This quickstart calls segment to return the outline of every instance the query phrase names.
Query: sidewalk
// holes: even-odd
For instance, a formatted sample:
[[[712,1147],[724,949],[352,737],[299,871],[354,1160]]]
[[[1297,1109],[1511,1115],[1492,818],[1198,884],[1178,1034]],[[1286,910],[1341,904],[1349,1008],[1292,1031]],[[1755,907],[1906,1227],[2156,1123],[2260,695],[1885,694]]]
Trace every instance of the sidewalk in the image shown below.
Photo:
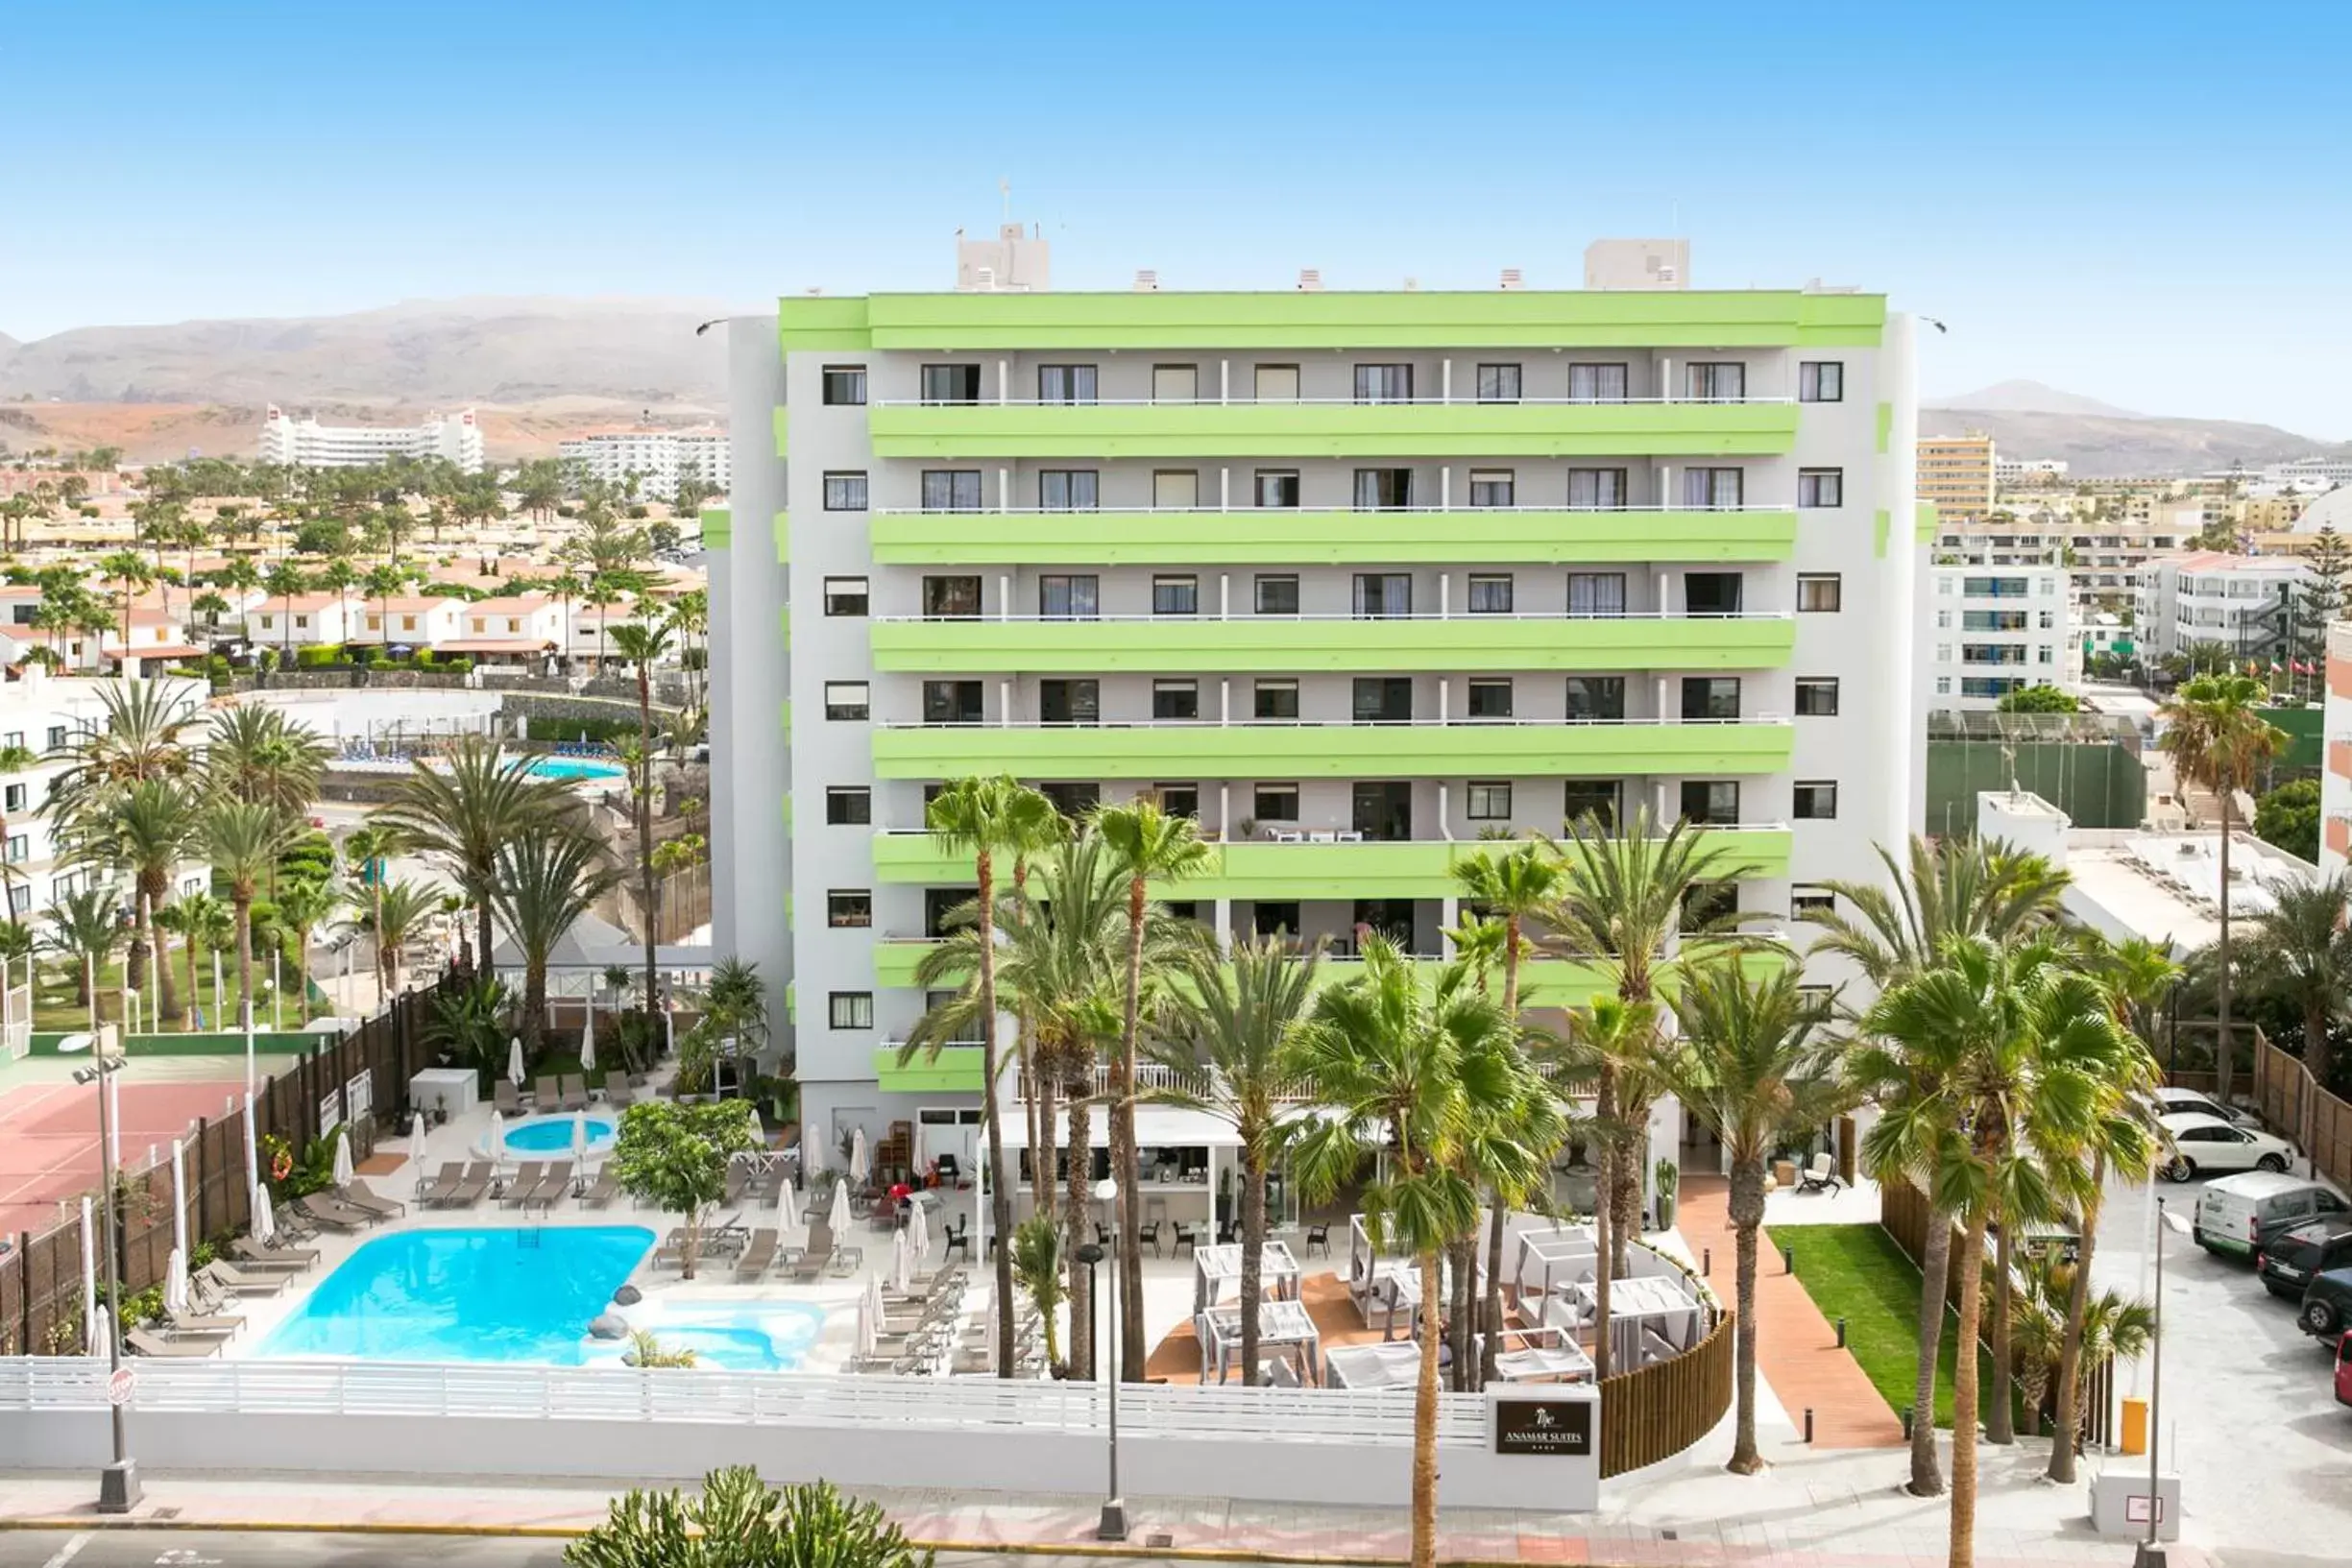
[[[1903,1456],[1880,1451],[1823,1452],[1785,1442],[1766,1445],[1774,1468],[1749,1479],[1722,1472],[1729,1432],[1720,1432],[1688,1457],[1604,1485],[1604,1508],[1590,1516],[1539,1511],[1448,1510],[1442,1514],[1440,1557],[1458,1563],[1559,1563],[1690,1568],[1933,1568],[1945,1560],[1947,1500],[1914,1500],[1900,1490]],[[400,1485],[363,1477],[179,1475],[148,1475],[144,1506],[120,1523],[183,1529],[249,1529],[563,1535],[601,1521],[615,1488],[595,1484],[502,1478],[491,1485],[464,1478]],[[1403,1559],[1409,1547],[1407,1510],[1133,1498],[1131,1542],[1111,1555],[1363,1564]],[[1982,1568],[2052,1568],[2129,1562],[2132,1545],[2089,1533],[2086,1489],[2063,1491],[2034,1483],[2046,1455],[2033,1443],[1986,1451],[1976,1558]],[[1099,1496],[988,1494],[913,1488],[867,1492],[922,1545],[1066,1556],[1094,1550]],[[94,1474],[39,1472],[0,1476],[0,1529],[93,1527]],[[2178,1568],[2209,1568],[2210,1558],[2185,1543],[2172,1548]]]

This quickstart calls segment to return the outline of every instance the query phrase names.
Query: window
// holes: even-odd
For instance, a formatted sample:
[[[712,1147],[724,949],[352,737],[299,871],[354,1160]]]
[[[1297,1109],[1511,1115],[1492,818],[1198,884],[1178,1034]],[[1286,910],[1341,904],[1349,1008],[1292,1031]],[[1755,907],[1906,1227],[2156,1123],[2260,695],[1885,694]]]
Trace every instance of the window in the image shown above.
[[[1197,575],[1157,575],[1152,578],[1152,606],[1153,615],[1191,615],[1199,614],[1199,588]]]
[[[1572,572],[1567,575],[1567,615],[1572,617],[1621,617],[1626,612],[1626,579],[1624,573],[1599,573]]]
[[[1193,365],[1154,365],[1152,372],[1152,398],[1155,402],[1190,403],[1198,400],[1198,367]]]
[[[1952,613],[1949,609],[1941,609],[1936,612],[1936,627],[1940,630],[1949,630],[1952,627]]]
[[[1198,682],[1186,679],[1160,679],[1152,683],[1152,717],[1157,720],[1193,721],[1200,717]]]
[[[47,734],[46,748],[55,751],[64,746],[67,738],[67,730],[65,726],[56,725],[48,728]]]
[[[1564,822],[1570,825],[1585,819],[1603,830],[1613,830],[1618,814],[1618,784],[1612,781],[1567,780],[1564,787]]]
[[[1836,716],[1839,711],[1839,680],[1835,678],[1803,678],[1795,682],[1795,712],[1800,716]]]
[[[827,511],[862,511],[868,508],[867,475],[861,471],[826,472],[823,477],[823,509]]]
[[[2036,663],[2042,664],[2050,664],[2054,663],[2054,649],[2052,645],[2043,644],[2036,647]]]
[[[1199,816],[1199,786],[1192,783],[1155,783],[1152,787],[1152,794],[1155,797],[1163,811],[1172,816],[1179,816],[1197,820]]]
[[[865,929],[872,925],[872,897],[870,889],[836,889],[828,891],[828,926],[833,929]]]
[[[865,826],[871,823],[871,788],[866,786],[830,786],[826,792],[826,823],[835,826]]]
[[[0,735],[0,747],[11,749],[23,748],[26,743],[26,732],[8,732],[4,735]]]
[[[1703,509],[1728,509],[1742,505],[1742,470],[1736,468],[1692,468],[1685,469],[1683,503],[1685,507]]]
[[[1693,572],[1685,573],[1685,611],[1693,616],[1734,615],[1742,613],[1744,598],[1744,577],[1740,572]]]
[[[1152,507],[1157,510],[1190,510],[1198,507],[1199,478],[1197,470],[1154,470]]]
[[[0,800],[4,800],[6,812],[14,813],[26,809],[29,786],[19,784],[6,785],[4,796],[0,796]]]
[[[1298,820],[1300,793],[1297,784],[1260,784],[1254,787],[1252,816],[1259,821],[1294,822]]]
[[[1099,617],[1099,577],[1090,574],[1082,575],[1047,574],[1039,577],[1039,614],[1043,618],[1065,619],[1091,619]]]
[[[1681,717],[1686,721],[1735,720],[1740,716],[1740,680],[1736,677],[1684,677],[1681,686]]]
[[[1048,678],[1039,681],[1039,717],[1042,722],[1055,724],[1094,725],[1100,722],[1099,681],[1091,678]]]
[[[1254,612],[1261,615],[1299,615],[1299,578],[1292,574],[1258,574],[1254,580]]]
[[[1568,507],[1574,509],[1619,510],[1628,504],[1627,470],[1622,469],[1572,469],[1568,470]]]
[[[23,919],[31,910],[32,894],[31,887],[19,884],[9,887],[9,906],[12,918]],[[200,879],[194,889],[183,886],[183,896],[192,896],[193,892],[203,890],[204,882]]]
[[[921,474],[921,506],[928,511],[979,511],[982,505],[982,475],[981,470],[924,470]]]
[[[829,1027],[838,1030],[868,1029],[873,1028],[873,998],[871,992],[834,992],[829,994]]]
[[[1050,511],[1092,511],[1098,507],[1098,472],[1094,470],[1041,470],[1038,476],[1040,509]]]
[[[2042,630],[2054,630],[2054,612],[2045,610],[2038,613],[2038,627]]]
[[[1510,470],[1471,470],[1469,473],[1469,504],[1476,508],[1508,507],[1515,505],[1515,471]]]
[[[1038,366],[1038,402],[1043,403],[1094,403],[1097,397],[1097,367],[1091,364],[1057,365],[1048,364]]]
[[[1294,679],[1259,679],[1255,684],[1253,695],[1253,717],[1262,720],[1297,720],[1299,716],[1298,683]]]
[[[826,577],[823,581],[824,614],[829,616],[865,616],[869,612],[869,583],[866,577]]]
[[[1297,508],[1301,503],[1299,473],[1294,470],[1257,470],[1254,478],[1255,505],[1261,508]]]
[[[1468,611],[1472,614],[1512,614],[1514,604],[1514,578],[1506,574],[1471,574],[1468,578]]]
[[[1411,575],[1403,573],[1357,573],[1353,579],[1352,614],[1357,618],[1401,617],[1411,615]]]
[[[1412,401],[1412,365],[1403,363],[1358,364],[1354,369],[1354,400],[1359,403],[1399,403]]]
[[[1513,814],[1512,784],[1509,781],[1472,781],[1467,784],[1467,816],[1472,821],[1509,820]]]
[[[1038,786],[1062,817],[1075,821],[1088,814],[1100,803],[1100,785],[1092,782],[1048,782]]]
[[[1828,915],[1833,911],[1835,903],[1834,894],[1828,888],[1810,884],[1799,884],[1791,888],[1791,917],[1802,920],[1814,915]]]
[[[306,614],[299,614],[294,616],[294,625],[296,629],[307,629],[310,625],[310,616]],[[509,630],[515,629],[510,619]]]
[[[976,618],[982,614],[982,580],[978,575],[926,575],[922,581],[922,614],[927,619]]]
[[[980,365],[933,364],[921,366],[921,400],[926,403],[976,403],[980,400],[982,373]]]
[[[1572,362],[1569,366],[1568,399],[1575,402],[1622,402],[1628,398],[1628,365],[1624,363],[1597,363]]]
[[[842,406],[863,406],[867,401],[867,372],[865,368],[855,366],[831,366],[823,368],[821,401],[824,405]]]
[[[1689,363],[1685,368],[1685,397],[1692,401],[1738,401],[1744,399],[1744,364],[1739,362],[1702,362]]]
[[[1798,478],[1798,505],[1802,508],[1829,508],[1842,506],[1842,469],[1807,469],[1801,470]]]
[[[6,838],[5,853],[7,863],[19,865],[29,859],[29,833],[12,833]]]
[[[1486,719],[1490,720],[1508,719],[1513,716],[1513,682],[1508,678],[1474,679],[1467,682],[1467,716],[1472,720]]]
[[[273,629],[275,625],[275,616],[265,614],[259,617],[261,626],[264,630]],[[77,642],[76,647],[78,652],[79,645]]]
[[[1254,397],[1257,401],[1297,401],[1300,395],[1299,368],[1296,365],[1258,365],[1254,374]]]
[[[1413,682],[1408,677],[1358,677],[1353,680],[1353,716],[1356,723],[1408,723],[1412,717]]]
[[[1799,401],[1804,402],[1842,402],[1842,362],[1801,362],[1799,369]]]
[[[1806,613],[1836,613],[1842,608],[1842,580],[1837,573],[1799,573],[1797,581],[1798,594],[1797,610]]]
[[[1837,784],[1831,781],[1796,782],[1792,793],[1792,813],[1797,820],[1830,820],[1837,817]]]
[[[1478,402],[1518,402],[1521,398],[1521,366],[1517,364],[1479,364],[1476,373],[1476,395]]]
[[[976,725],[983,722],[982,683],[977,680],[930,680],[921,684],[924,723],[943,725]]]
[[[1739,784],[1734,781],[1684,781],[1680,787],[1680,809],[1682,817],[1699,825],[1723,826],[1735,825],[1738,820]]]
[[[1566,719],[1571,722],[1618,722],[1624,718],[1625,679],[1620,676],[1568,676],[1566,680]]]
[[[1400,509],[1412,506],[1412,470],[1408,469],[1359,469],[1354,470],[1353,506],[1358,510]]]
[[[1949,696],[1952,692],[1952,677],[1948,675],[1940,675],[1935,678],[1935,693],[1939,696]]]
[[[870,694],[868,682],[827,682],[823,690],[826,718],[830,721],[863,721],[869,718]]]
[[[1296,901],[1256,901],[1252,907],[1252,930],[1255,935],[1262,937],[1297,933],[1300,927],[1300,904]]]

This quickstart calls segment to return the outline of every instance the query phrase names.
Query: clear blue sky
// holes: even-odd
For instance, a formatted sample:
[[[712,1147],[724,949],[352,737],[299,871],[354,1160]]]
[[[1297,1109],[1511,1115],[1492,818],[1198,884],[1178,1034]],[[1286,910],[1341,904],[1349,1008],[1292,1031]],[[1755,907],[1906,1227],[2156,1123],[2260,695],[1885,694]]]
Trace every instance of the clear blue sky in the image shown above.
[[[1592,236],[1686,232],[1700,286],[1857,282],[1952,326],[1928,345],[1921,388],[1933,395],[2025,376],[2147,412],[2262,420],[2319,437],[2352,438],[2352,125],[2340,90],[2352,17],[2327,4],[1222,4],[640,3],[407,0],[380,6],[20,0],[0,9],[0,135],[12,170],[0,203],[0,329],[26,338],[79,325],[321,313],[461,294],[652,294],[747,304],[817,283],[839,293],[944,284],[952,229],[997,222],[999,178],[1054,242],[1059,287],[1123,286],[1136,266],[1156,266],[1166,286],[1281,286],[1312,264],[1335,286],[1487,286],[1510,264],[1538,285],[1575,285]]]

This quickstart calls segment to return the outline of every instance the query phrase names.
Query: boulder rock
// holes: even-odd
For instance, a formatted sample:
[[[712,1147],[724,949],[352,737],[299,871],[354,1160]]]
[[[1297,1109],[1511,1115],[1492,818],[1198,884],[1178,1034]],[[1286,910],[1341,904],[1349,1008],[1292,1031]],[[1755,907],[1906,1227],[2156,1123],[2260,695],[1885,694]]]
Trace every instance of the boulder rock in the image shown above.
[[[601,1340],[618,1340],[627,1339],[631,1332],[628,1323],[618,1315],[612,1312],[598,1315],[588,1327],[591,1338]]]

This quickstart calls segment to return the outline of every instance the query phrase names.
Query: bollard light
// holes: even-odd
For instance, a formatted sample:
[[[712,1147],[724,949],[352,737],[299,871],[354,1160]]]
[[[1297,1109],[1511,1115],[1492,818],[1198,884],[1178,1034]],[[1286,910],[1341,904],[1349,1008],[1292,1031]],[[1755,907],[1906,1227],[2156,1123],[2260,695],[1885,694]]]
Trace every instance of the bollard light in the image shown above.
[[[1806,1407],[1804,1411],[1804,1442],[1810,1446],[1814,1440],[1814,1408]]]
[[[1703,1248],[1703,1261],[1702,1273],[1711,1279],[1711,1247]]]
[[[1793,1275],[1795,1254],[1793,1245],[1785,1245],[1781,1248],[1785,1273]]]
[[[1837,1348],[1846,1348],[1848,1341],[1848,1324],[1846,1316],[1841,1316],[1836,1319],[1835,1326],[1836,1337],[1835,1343]]]

